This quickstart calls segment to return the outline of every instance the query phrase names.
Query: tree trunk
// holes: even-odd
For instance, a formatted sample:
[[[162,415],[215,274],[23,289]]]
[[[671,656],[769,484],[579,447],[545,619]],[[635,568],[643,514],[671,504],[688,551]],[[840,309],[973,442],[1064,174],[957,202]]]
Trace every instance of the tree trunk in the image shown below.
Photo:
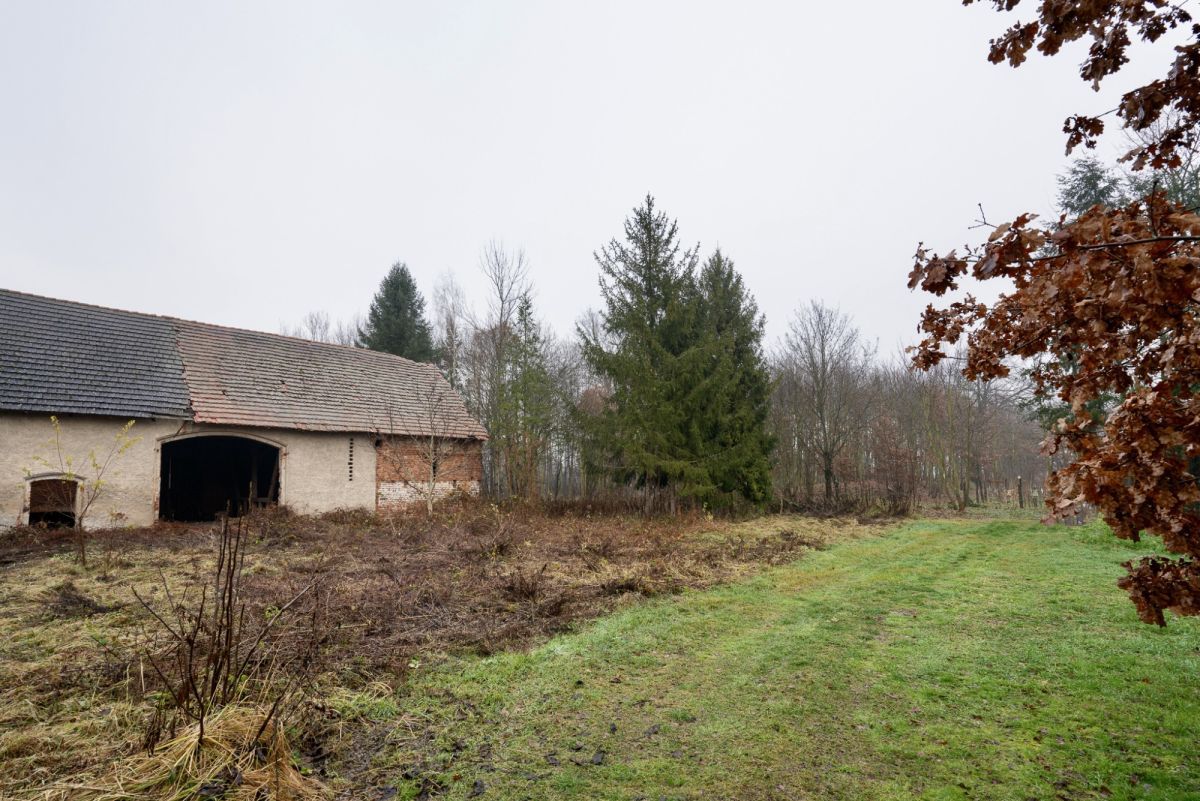
[[[427,518],[431,519],[433,515],[433,502],[436,479],[436,439],[432,436],[430,437],[429,482],[426,500],[427,512]]]
[[[833,498],[833,473],[832,458],[827,456],[823,458],[824,495],[826,503],[830,503]]]

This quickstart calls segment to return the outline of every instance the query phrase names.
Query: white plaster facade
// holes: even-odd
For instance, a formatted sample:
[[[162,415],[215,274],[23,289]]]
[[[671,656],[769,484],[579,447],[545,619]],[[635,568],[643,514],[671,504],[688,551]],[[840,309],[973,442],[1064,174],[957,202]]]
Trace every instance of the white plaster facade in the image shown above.
[[[244,436],[280,447],[280,504],[304,514],[317,514],[341,508],[376,508],[376,454],[373,435],[207,425],[178,420],[138,420],[128,434],[137,441],[112,461],[104,477],[104,487],[83,523],[90,528],[118,525],[149,525],[157,519],[161,443],[177,438],[208,434]],[[60,472],[54,429],[48,414],[0,412],[0,527],[27,522],[30,477],[51,477]],[[110,417],[59,415],[62,460],[71,459],[75,473],[91,479],[89,453],[94,452],[102,463],[126,420]]]

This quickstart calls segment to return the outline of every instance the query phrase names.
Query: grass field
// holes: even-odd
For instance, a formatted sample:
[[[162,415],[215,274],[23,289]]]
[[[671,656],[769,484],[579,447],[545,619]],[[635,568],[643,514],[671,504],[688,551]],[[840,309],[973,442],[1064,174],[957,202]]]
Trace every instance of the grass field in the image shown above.
[[[508,522],[485,510],[462,510],[439,522],[285,518],[261,523],[247,559],[245,596],[252,619],[332,547],[339,558],[323,563],[326,612],[338,625],[311,685],[286,716],[294,763],[337,799],[881,799],[1200,799],[1200,619],[1172,619],[1165,631],[1143,625],[1116,584],[1122,562],[1152,548],[1115,541],[1101,526],[1066,528],[982,515],[888,526],[774,515],[739,523],[540,517]],[[93,564],[83,569],[63,544],[10,537],[0,580],[0,797],[69,799],[77,786],[111,785],[109,771],[137,759],[149,712],[162,696],[145,667],[147,616],[130,599],[134,586],[152,594],[162,575],[177,591],[209,577],[214,539],[202,530],[114,532],[96,543]]]
[[[1200,619],[1172,619],[1164,631],[1141,624],[1115,583],[1123,561],[1149,548],[1118,542],[1099,528],[1047,528],[1031,522],[976,520],[908,524],[883,537],[844,543],[740,583],[636,605],[527,652],[458,660],[413,672],[408,689],[380,717],[398,720],[373,768],[393,775],[398,797],[617,799],[1200,799]]]

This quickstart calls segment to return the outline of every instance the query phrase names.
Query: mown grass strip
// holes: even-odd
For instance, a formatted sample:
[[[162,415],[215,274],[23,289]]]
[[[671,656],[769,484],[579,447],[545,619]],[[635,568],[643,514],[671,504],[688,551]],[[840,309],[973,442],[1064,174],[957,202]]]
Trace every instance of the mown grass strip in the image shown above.
[[[1047,528],[1024,520],[916,523],[879,538],[841,545],[742,583],[635,606],[526,654],[509,654],[441,669],[416,681],[401,706],[432,721],[433,745],[403,746],[389,757],[398,768],[418,758],[457,798],[482,788],[484,798],[995,799],[1089,798],[1176,799],[1200,796],[1200,772],[1193,757],[1200,724],[1200,627],[1196,620],[1176,620],[1164,631],[1141,625],[1114,581],[1138,547],[1115,541],[1098,528]],[[401,793],[417,794],[420,782],[400,780]]]

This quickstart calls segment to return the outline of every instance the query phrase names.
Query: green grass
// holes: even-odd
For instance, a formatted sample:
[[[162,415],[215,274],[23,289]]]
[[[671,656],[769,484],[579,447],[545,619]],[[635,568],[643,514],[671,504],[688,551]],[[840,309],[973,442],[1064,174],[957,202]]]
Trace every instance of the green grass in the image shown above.
[[[1148,547],[1120,543],[1098,528],[1046,528],[1028,521],[950,521],[907,525],[884,537],[841,545],[739,584],[638,605],[529,652],[461,662],[418,674],[400,706],[424,735],[382,756],[404,798],[416,795],[418,784],[399,775],[416,764],[449,788],[448,797],[464,797],[482,781],[483,798],[645,799],[1200,799],[1200,619],[1175,619],[1163,631],[1138,622],[1131,604],[1114,585],[1122,562]]]

